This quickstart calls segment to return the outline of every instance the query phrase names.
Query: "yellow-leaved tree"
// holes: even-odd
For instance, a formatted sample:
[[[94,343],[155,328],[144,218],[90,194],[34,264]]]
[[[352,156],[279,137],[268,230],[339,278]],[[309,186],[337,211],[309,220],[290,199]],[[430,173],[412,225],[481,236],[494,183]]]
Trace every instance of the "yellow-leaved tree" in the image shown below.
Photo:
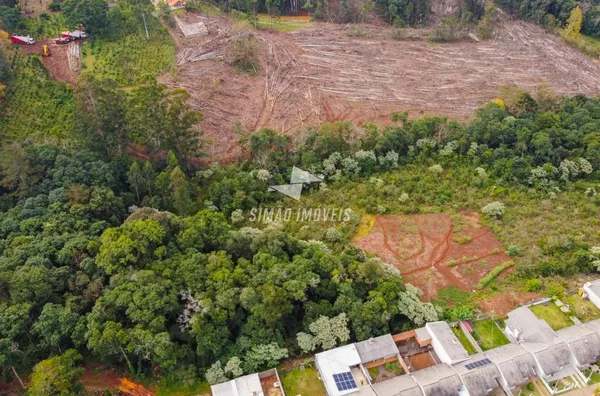
[[[567,24],[564,30],[565,35],[563,36],[566,38],[572,38],[577,39],[579,36],[581,28],[583,17],[582,12],[579,6],[577,6],[571,11],[570,16],[567,22]]]

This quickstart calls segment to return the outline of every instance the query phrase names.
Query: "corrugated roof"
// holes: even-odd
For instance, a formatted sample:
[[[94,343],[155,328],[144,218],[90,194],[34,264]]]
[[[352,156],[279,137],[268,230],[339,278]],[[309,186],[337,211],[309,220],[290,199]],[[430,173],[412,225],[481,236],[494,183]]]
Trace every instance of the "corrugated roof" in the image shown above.
[[[501,377],[500,372],[494,362],[490,363],[490,359],[483,353],[479,353],[474,355],[473,355],[467,360],[456,364],[452,366],[456,372],[460,375],[468,391],[470,396],[485,396],[489,394],[488,389],[493,389],[501,386],[497,379]],[[481,362],[482,361],[488,361],[485,365],[478,366],[474,368],[471,363]]]
[[[354,344],[361,359],[361,363],[366,363],[394,356],[399,354],[398,349],[390,333],[385,335],[373,338],[360,342]]]
[[[557,332],[558,337],[567,343],[571,351],[580,365],[589,364],[596,362],[600,356],[600,337],[594,330],[584,326],[585,325],[574,325],[558,331]]]
[[[453,396],[457,395],[462,386],[462,383],[459,376],[451,367],[446,364],[441,364],[414,372],[412,376],[423,389],[426,396]]]
[[[492,362],[496,363],[507,382],[510,388],[524,383],[530,377],[536,375],[535,370],[536,363],[533,355],[519,344],[510,344],[486,351],[487,356]]]
[[[410,375],[406,374],[404,375],[398,376],[384,381],[375,383],[373,386],[376,392],[380,396],[423,396],[421,389],[415,380]]]

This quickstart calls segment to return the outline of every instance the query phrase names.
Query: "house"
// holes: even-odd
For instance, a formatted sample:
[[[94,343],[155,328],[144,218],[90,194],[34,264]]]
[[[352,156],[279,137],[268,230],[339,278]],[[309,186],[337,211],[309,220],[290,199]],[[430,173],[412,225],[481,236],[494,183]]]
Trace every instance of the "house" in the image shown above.
[[[440,364],[416,372],[412,374],[413,379],[419,384],[425,396],[445,396],[468,395],[459,375],[447,364]]]
[[[484,353],[478,353],[469,357],[469,359],[454,365],[453,368],[460,377],[467,391],[470,396],[488,396],[491,392],[502,389],[502,376],[496,364],[489,359]]]
[[[374,365],[383,364],[389,361],[397,361],[398,359],[399,352],[395,342],[390,334],[385,335],[373,338],[360,342],[354,344],[359,355],[362,364],[366,364],[373,363]]]
[[[486,356],[494,363],[498,366],[501,374],[500,382],[502,386],[507,392],[512,390],[519,386],[529,382],[531,378],[537,375],[535,369],[537,364],[533,355],[520,344],[509,344],[486,351]]]
[[[574,375],[578,376],[582,381],[586,379],[573,363],[574,358],[566,342],[560,339],[557,335],[544,320],[538,319],[532,311],[527,307],[520,307],[508,313],[508,318],[505,322],[506,326],[505,332],[509,335],[527,350],[532,353],[536,362],[536,372],[548,390],[554,394],[549,382],[560,380]]]
[[[183,0],[166,0],[166,2],[172,10],[173,9],[178,9],[185,8],[186,4],[187,3]]]
[[[212,386],[211,391],[213,396],[264,396],[265,394],[262,388],[258,374],[254,372],[254,374],[247,375],[224,383]]]
[[[378,396],[423,396],[424,394],[419,385],[412,376],[405,374],[380,382],[373,384],[373,388]]]
[[[598,279],[593,281],[585,283],[583,287],[583,292],[582,297],[587,298],[592,302],[600,309],[600,279]]]
[[[319,353],[315,355],[315,364],[328,395],[331,396],[338,396],[350,394],[357,395],[376,396],[370,385],[361,363],[361,358],[354,344],[352,344]]]
[[[557,331],[557,336],[567,344],[573,357],[571,364],[577,367],[587,366],[588,365],[596,362],[600,357],[600,337],[594,330],[582,325],[574,325]]]
[[[451,365],[468,359],[469,357],[468,353],[459,341],[447,323],[442,321],[427,323],[425,327],[431,335],[431,344],[440,360],[443,362]]]
[[[272,369],[260,373],[256,373],[240,377],[227,382],[211,386],[211,390],[212,396],[286,396],[276,369]]]

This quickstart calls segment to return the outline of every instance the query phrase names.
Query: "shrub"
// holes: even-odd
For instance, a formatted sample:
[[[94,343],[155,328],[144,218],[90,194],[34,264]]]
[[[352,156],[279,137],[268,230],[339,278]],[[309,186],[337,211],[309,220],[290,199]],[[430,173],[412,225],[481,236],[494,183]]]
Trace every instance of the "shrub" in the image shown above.
[[[488,217],[495,218],[502,218],[505,212],[505,205],[500,202],[497,201],[490,203],[482,208],[482,212]]]
[[[526,290],[529,292],[535,292],[541,290],[542,286],[542,284],[541,280],[536,278],[533,278],[526,281]]]
[[[520,252],[519,248],[513,245],[512,245],[507,249],[506,254],[511,257],[517,256]]]
[[[338,242],[342,239],[342,235],[341,234],[336,228],[332,227],[328,228],[325,234],[325,239],[330,242]]]
[[[486,276],[481,279],[478,285],[478,289],[482,289],[494,280],[501,272],[510,267],[514,265],[514,262],[510,261],[508,261],[492,269]]]
[[[534,385],[531,382],[527,384],[526,387],[527,390],[533,392],[535,389]]]
[[[57,12],[55,11],[60,11],[61,7],[61,5],[59,1],[53,0],[50,4],[49,2],[48,9],[51,11]]]
[[[565,289],[564,288],[561,284],[555,282],[551,282],[546,285],[546,287],[545,294],[549,297],[560,299],[564,296]]]
[[[447,265],[449,267],[453,267],[457,265],[458,263],[458,261],[456,260],[450,260]]]
[[[471,241],[471,237],[467,236],[462,236],[464,237],[455,237],[454,236],[453,241],[460,244],[465,244]]]
[[[439,174],[444,171],[443,170],[442,166],[438,164],[437,164],[428,168],[428,169],[431,173],[438,174]]]
[[[244,36],[236,39],[233,44],[233,51],[232,64],[239,69],[255,75],[259,69],[259,64],[255,38],[252,36]]]

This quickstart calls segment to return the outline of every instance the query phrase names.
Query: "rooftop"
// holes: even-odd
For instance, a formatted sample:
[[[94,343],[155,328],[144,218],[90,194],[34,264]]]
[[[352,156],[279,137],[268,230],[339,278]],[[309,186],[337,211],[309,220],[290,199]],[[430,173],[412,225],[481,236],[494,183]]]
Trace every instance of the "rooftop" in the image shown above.
[[[471,356],[468,360],[453,365],[454,370],[460,375],[468,391],[470,396],[484,396],[488,395],[490,390],[494,389],[500,386],[499,378],[502,376],[496,365],[483,353],[479,353]]]
[[[366,363],[398,355],[399,353],[397,346],[390,334],[385,335],[373,338],[360,342],[354,344],[359,355],[362,363]]]
[[[224,383],[211,386],[212,396],[263,396],[264,392],[258,374],[254,373],[255,374],[246,375]]]
[[[401,375],[385,381],[374,384],[373,386],[376,392],[380,396],[422,396],[423,392],[415,380],[410,375]]]
[[[460,388],[462,387],[462,383],[457,373],[447,364],[440,364],[416,372],[412,374],[413,377],[419,385],[421,385],[427,396],[444,396],[449,395],[455,396]]]
[[[469,358],[468,353],[456,337],[449,325],[445,322],[439,321],[437,322],[426,323],[426,327],[431,334],[433,336],[438,340],[444,350],[451,360],[456,361],[464,360]]]
[[[357,385],[351,373],[351,367],[361,363],[360,357],[354,344],[351,344],[319,353],[314,356],[323,382],[327,390],[329,395],[340,395],[348,393],[349,389],[357,388]],[[334,375],[338,376],[343,374],[350,374],[352,380],[345,381],[350,388],[340,389],[339,388]]]
[[[560,342],[560,341],[552,329],[545,321],[540,319],[527,307],[520,307],[508,313],[508,318],[505,322],[508,327],[513,330],[517,330],[519,333],[517,341],[521,341],[529,343],[536,343],[546,345],[552,345]]]
[[[518,344],[508,344],[503,346],[486,351],[486,355],[492,362],[497,364],[504,377],[511,388],[524,383],[530,377],[536,375],[535,370],[536,363],[533,355],[522,346]]]
[[[600,279],[596,279],[596,280],[586,283],[584,286],[590,290],[595,294],[598,296],[600,296]]]
[[[580,325],[574,325],[557,331],[557,336],[568,344],[571,351],[576,358],[579,364],[590,364],[596,362],[600,356],[600,336],[591,328]]]

